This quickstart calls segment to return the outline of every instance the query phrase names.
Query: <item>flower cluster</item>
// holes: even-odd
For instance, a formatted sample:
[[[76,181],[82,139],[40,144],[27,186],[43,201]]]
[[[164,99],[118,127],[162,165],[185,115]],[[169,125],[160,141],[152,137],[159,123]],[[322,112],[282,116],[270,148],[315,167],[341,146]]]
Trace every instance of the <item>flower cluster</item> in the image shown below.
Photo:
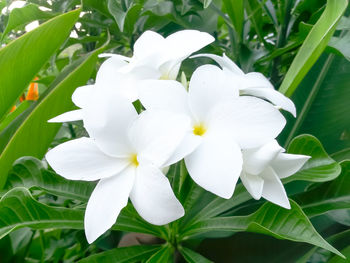
[[[85,216],[85,232],[89,243],[94,241],[114,224],[122,208],[126,206],[129,198],[140,216],[152,224],[162,225],[178,219],[184,215],[184,209],[174,194],[167,178],[161,170],[183,159],[190,176],[199,186],[223,198],[231,198],[239,178],[253,198],[258,199],[262,197],[285,208],[291,208],[281,179],[293,174],[302,167],[309,157],[284,153],[284,149],[280,147],[275,139],[287,123],[278,109],[284,109],[295,116],[296,112],[293,102],[274,89],[270,82],[262,74],[255,72],[245,74],[237,65],[224,55],[203,54],[195,56],[204,56],[213,59],[218,65],[203,65],[194,70],[188,85],[176,81],[182,61],[195,52],[214,41],[213,37],[206,33],[193,30],[183,30],[164,38],[151,30],[143,33],[134,45],[134,53],[131,58],[113,54],[103,54],[108,58],[101,66],[96,77],[95,84],[79,87],[72,96],[72,100],[80,109],[65,113],[50,120],[52,122],[60,122],[82,120],[89,136],[64,143],[49,151],[46,156],[47,161],[56,172],[67,179],[92,181],[99,180],[87,204]],[[140,100],[145,110],[138,114],[133,105],[134,100]]]

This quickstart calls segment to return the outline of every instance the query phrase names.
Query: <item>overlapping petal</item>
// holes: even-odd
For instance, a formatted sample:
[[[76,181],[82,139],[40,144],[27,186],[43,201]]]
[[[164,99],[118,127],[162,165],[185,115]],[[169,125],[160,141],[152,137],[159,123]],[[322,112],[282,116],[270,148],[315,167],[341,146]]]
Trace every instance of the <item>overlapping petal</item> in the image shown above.
[[[91,195],[86,208],[84,222],[86,238],[90,244],[93,242],[114,224],[122,208],[126,206],[128,202],[129,195],[134,184],[136,171],[134,167],[129,167],[110,178],[100,180]]]
[[[310,156],[300,155],[293,154],[281,153],[271,162],[271,165],[277,174],[279,178],[285,178],[292,175],[298,171],[310,158]]]
[[[239,146],[229,139],[227,134],[212,134],[203,138],[203,142],[197,147],[195,151],[190,154],[185,159],[186,166],[193,180],[199,185],[205,189],[219,196],[227,199],[231,197],[233,193],[242,169],[242,154]]]
[[[131,146],[127,132],[129,127],[138,116],[136,111],[132,104],[127,100],[116,90],[109,89],[102,92],[94,92],[94,99],[90,102],[89,106],[84,109],[84,126],[91,137],[95,139],[98,146],[103,152],[109,155],[118,157],[130,154],[133,150]]]
[[[46,159],[50,165],[58,174],[67,179],[72,180],[79,180],[92,181],[113,176],[123,170],[128,164],[128,160],[121,158],[116,159],[105,154],[97,147],[94,140],[89,138],[84,137],[63,143],[49,151],[46,155]]]
[[[264,179],[263,179],[258,175],[250,174],[243,171],[240,177],[243,184],[247,190],[251,195],[254,199],[258,200],[261,198],[263,190],[264,184]]]
[[[176,114],[164,111],[145,111],[140,116],[132,125],[129,132],[129,137],[140,159],[144,159],[153,163],[158,167],[162,167],[174,152],[190,128],[190,120],[186,115]]]
[[[226,129],[230,130],[242,149],[258,147],[268,142],[277,137],[285,125],[286,121],[282,114],[274,107],[271,104],[260,99],[248,96],[241,96],[229,102],[218,104],[211,113],[210,124],[213,128],[218,130],[222,129]]]
[[[55,117],[49,120],[48,121],[48,122],[53,123],[69,122],[82,120],[83,116],[83,110],[79,109],[80,110],[75,110],[66,112]]]
[[[161,171],[150,163],[144,162],[137,167],[136,179],[131,193],[130,198],[135,208],[142,218],[149,222],[156,225],[163,225],[178,219],[184,215],[184,210],[181,204],[175,196],[168,180],[162,173]]]

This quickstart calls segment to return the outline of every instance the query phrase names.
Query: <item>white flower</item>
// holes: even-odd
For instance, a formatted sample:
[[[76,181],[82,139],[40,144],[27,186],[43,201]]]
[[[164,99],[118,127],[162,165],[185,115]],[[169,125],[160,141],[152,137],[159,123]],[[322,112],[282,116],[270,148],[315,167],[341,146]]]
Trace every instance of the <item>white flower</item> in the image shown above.
[[[183,30],[172,34],[165,38],[153,31],[145,31],[134,44],[134,54],[132,58],[114,54],[102,54],[101,57],[111,57],[104,61],[97,72],[95,84],[83,86],[76,89],[72,96],[72,100],[76,106],[83,109],[87,97],[91,96],[94,88],[101,90],[106,89],[119,90],[120,94],[127,98],[132,102],[138,99],[137,87],[140,80],[151,79],[175,79],[178,74],[182,61],[192,54],[215,40],[212,36],[207,33],[194,30]],[[74,110],[58,116],[50,120],[50,122],[65,122],[82,120],[82,110]]]
[[[290,204],[281,180],[283,178],[289,177],[295,173],[306,163],[310,156],[290,154],[284,153],[285,150],[280,146],[278,144],[276,140],[273,140],[260,147],[252,149],[243,150],[243,169],[240,177],[244,185],[253,198],[257,200],[263,197],[273,203],[285,208],[290,209]]]
[[[102,56],[111,57],[104,62],[99,71],[96,80],[98,82],[102,82],[105,87],[119,88],[132,102],[138,99],[137,92],[135,85],[135,81],[142,79],[176,79],[181,65],[182,61],[195,52],[209,44],[215,40],[210,34],[194,30],[183,30],[174,33],[165,38],[156,32],[150,31],[144,32],[137,40],[134,45],[133,56],[130,58],[118,55],[110,54],[103,54]],[[129,80],[126,86],[120,83],[120,78],[125,79],[125,74]]]
[[[204,56],[211,58],[217,62],[222,68],[225,72],[236,75],[237,79],[235,85],[239,88],[241,95],[251,95],[262,98],[268,100],[277,106],[291,113],[295,118],[296,114],[296,109],[294,103],[288,98],[281,93],[274,89],[274,88],[270,82],[263,74],[256,72],[251,72],[246,74],[232,61],[231,61],[224,53],[222,57],[216,55],[210,54],[201,54],[193,56],[191,58]]]
[[[269,103],[254,97],[238,95],[238,90],[232,87],[235,82],[235,75],[225,73],[219,67],[211,65],[204,65],[195,70],[191,78],[188,91],[178,82],[170,80],[148,80],[143,82],[139,90],[140,100],[146,109],[156,109],[167,110],[190,117],[192,121],[187,128],[189,132],[170,160],[179,160],[179,157],[185,156],[185,162],[190,175],[197,184],[209,191],[224,198],[230,198],[234,191],[235,186],[242,169],[242,156],[241,149],[257,147],[275,138],[285,125],[285,119],[277,109]]]
[[[91,138],[80,138],[62,144],[49,151],[46,156],[47,161],[56,172],[67,179],[92,181],[100,179],[88,202],[85,215],[85,230],[87,239],[90,244],[114,224],[121,210],[127,203],[129,198],[140,215],[147,221],[156,225],[166,224],[183,216],[185,211],[174,194],[168,180],[160,170],[166,164],[171,164],[170,157],[185,135],[184,129],[190,120],[182,116],[163,112],[152,112],[146,111],[138,115],[131,103],[122,99],[116,91],[96,92],[87,100],[88,104],[83,110],[84,125]]]

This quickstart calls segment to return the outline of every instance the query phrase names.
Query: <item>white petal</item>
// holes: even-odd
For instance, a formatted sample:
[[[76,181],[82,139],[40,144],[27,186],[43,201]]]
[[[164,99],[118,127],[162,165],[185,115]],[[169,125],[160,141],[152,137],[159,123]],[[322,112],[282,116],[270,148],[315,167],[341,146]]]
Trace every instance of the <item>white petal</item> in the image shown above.
[[[260,175],[264,180],[264,185],[262,195],[265,199],[269,201],[287,209],[290,209],[290,205],[286,192],[282,183],[277,175],[271,167],[269,167],[263,171]]]
[[[132,59],[130,58],[122,55],[110,53],[101,53],[103,54],[99,54],[98,57],[102,58],[109,57],[107,58],[112,57],[117,58],[117,59],[126,61],[130,61]]]
[[[264,180],[259,176],[258,175],[254,175],[244,172],[242,172],[240,177],[243,184],[247,190],[251,195],[254,199],[258,200],[261,198],[264,184]]]
[[[188,101],[188,94],[182,84],[176,81],[170,80],[146,80],[139,83],[140,84],[138,90],[140,100],[146,109],[155,110],[167,110],[172,112],[181,114],[190,115],[190,111]]]
[[[238,96],[238,87],[235,87],[234,82],[232,82],[226,73],[222,71],[219,67],[212,65],[205,65],[196,69],[191,78],[189,85],[189,94],[190,106],[199,121],[204,121],[208,115],[208,112],[218,103],[225,101],[230,100]]]
[[[160,167],[167,161],[177,148],[187,132],[190,130],[190,120],[187,116],[180,114],[174,114],[170,112],[162,111],[147,111],[149,110],[143,112],[130,128],[129,137],[140,159],[145,159]]]
[[[242,169],[242,156],[240,148],[224,135],[222,134],[212,134],[209,136],[205,136],[202,143],[200,145],[196,150],[185,158],[186,167],[193,180],[199,185],[205,189],[219,196],[227,199],[231,197],[233,193]]]
[[[93,140],[89,138],[84,137],[78,139],[72,140],[59,145],[48,152],[45,157],[52,168],[60,175],[69,180],[79,180],[92,181],[112,176],[123,170],[128,164],[128,159],[114,158],[106,155],[101,151],[100,151]]]
[[[220,65],[222,69],[227,69],[234,73],[238,75],[244,75],[244,72],[231,60],[230,60],[224,53],[222,57],[217,55],[211,54],[199,54],[191,57],[191,58],[202,57],[207,57],[212,59]]]
[[[160,170],[150,164],[145,163],[141,163],[137,168],[137,173],[135,183],[131,193],[130,198],[135,208],[143,219],[155,225],[163,225],[178,219],[184,215],[184,210],[181,204],[175,196],[168,180],[162,173]]]
[[[165,40],[167,48],[169,55],[171,55],[172,59],[184,59],[194,52],[195,52],[216,40],[209,34],[205,32],[201,32],[196,30],[181,30],[183,31],[178,31],[168,36]]]
[[[271,83],[262,73],[256,72],[251,72],[246,74],[245,73],[244,82],[244,86],[248,88],[263,88],[274,89],[273,85]]]
[[[210,115],[210,124],[212,128],[219,129],[230,130],[231,134],[235,137],[242,149],[258,147],[268,142],[277,137],[285,125],[286,121],[282,114],[272,105],[264,100],[248,96],[241,96],[227,103],[223,103],[214,108]]]
[[[175,151],[166,162],[163,166],[164,167],[168,166],[175,163],[179,161],[191,153],[201,144],[203,139],[201,136],[197,136],[192,133],[194,132],[189,132],[189,133],[185,135],[185,136],[178,146]]]
[[[277,174],[279,178],[285,178],[294,174],[311,158],[310,156],[291,154],[281,153],[272,161],[271,165]]]
[[[259,174],[275,159],[278,154],[284,150],[281,146],[279,146],[276,140],[272,140],[272,141],[267,143],[262,146],[257,148],[247,149],[243,151],[244,169],[247,173],[254,175],[258,175]]]
[[[286,97],[281,93],[274,89],[266,88],[246,88],[242,90],[242,94],[251,95],[266,99],[273,103],[275,105],[289,112],[295,117],[296,117],[296,109],[294,104],[290,99]]]
[[[79,109],[80,110],[75,110],[64,113],[53,118],[49,120],[48,121],[48,122],[53,123],[68,122],[82,120],[83,118],[83,110]]]
[[[89,102],[89,101],[93,95],[94,87],[94,85],[85,85],[87,86],[82,86],[77,88],[74,92],[72,96],[72,100],[75,105],[81,108],[83,108],[87,106]]]
[[[106,231],[113,226],[122,208],[127,205],[129,195],[133,186],[135,179],[135,168],[130,167],[110,178],[100,180],[100,181],[95,188],[88,202],[86,209],[84,221],[85,231],[88,243],[92,243],[93,242]]]
[[[133,55],[133,59],[139,59],[137,60],[143,59],[160,51],[164,45],[165,42],[163,37],[159,34],[155,32],[151,31],[146,31],[135,41]]]
[[[138,116],[136,111],[132,104],[128,100],[121,96],[117,90],[106,90],[95,92],[94,96],[88,107],[84,108],[84,125],[90,136],[95,139],[97,144],[102,151],[111,156],[127,156],[132,150],[128,138],[127,132],[130,125]]]

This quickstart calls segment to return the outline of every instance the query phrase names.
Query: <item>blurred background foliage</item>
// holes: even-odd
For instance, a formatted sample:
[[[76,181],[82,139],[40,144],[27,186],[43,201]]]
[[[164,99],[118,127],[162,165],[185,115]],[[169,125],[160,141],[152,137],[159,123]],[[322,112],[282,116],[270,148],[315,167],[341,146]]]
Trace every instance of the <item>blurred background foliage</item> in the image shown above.
[[[197,29],[212,34],[216,41],[201,51],[227,55],[246,72],[257,71],[268,77],[277,89],[292,98],[297,108],[297,119],[286,113],[288,124],[278,140],[289,152],[313,155],[312,162],[292,180],[284,182],[289,196],[299,204],[302,217],[304,212],[322,236],[345,255],[350,256],[350,188],[349,183],[350,159],[350,20],[347,0],[173,0],[36,0],[20,1],[0,0],[0,7],[0,147],[0,193],[3,197],[0,202],[0,262],[147,262],[170,262],[175,248],[174,259],[179,262],[209,262],[198,253],[215,262],[347,262],[325,249],[316,247],[318,241],[310,244],[281,240],[255,233],[236,233],[244,230],[219,231],[207,233],[185,240],[176,248],[163,245],[161,239],[172,240],[177,239],[163,229],[148,225],[139,219],[132,207],[128,206],[115,228],[91,245],[87,244],[82,227],[82,217],[87,198],[94,187],[93,183],[69,182],[58,176],[41,160],[48,149],[60,143],[86,135],[81,122],[62,124],[47,124],[47,120],[74,107],[70,97],[76,87],[93,82],[98,68],[104,60],[97,55],[104,51],[131,56],[134,42],[145,30],[154,30],[165,36],[182,29]],[[174,227],[178,229],[199,225],[209,218],[219,216],[242,216],[264,208],[263,201],[251,201],[244,191],[237,190],[233,197],[237,202],[226,203],[201,190],[186,179],[178,186],[178,178],[182,168],[177,166],[170,169],[169,175],[174,187],[179,187],[178,195],[192,211]],[[214,62],[206,58],[187,59],[182,66],[185,76],[190,76],[198,65]],[[123,231],[147,233],[157,237],[133,237]],[[274,237],[305,242],[309,241],[285,236],[276,233]],[[189,192],[198,196],[197,203],[188,199]],[[314,135],[318,140],[311,136],[294,137],[306,133]],[[29,89],[30,83],[36,83],[37,89]],[[124,247],[135,244],[136,239],[142,246]],[[247,231],[262,233],[247,226]],[[212,209],[220,203],[219,210]],[[139,230],[137,224],[144,224]],[[163,230],[171,236],[164,236]]]

